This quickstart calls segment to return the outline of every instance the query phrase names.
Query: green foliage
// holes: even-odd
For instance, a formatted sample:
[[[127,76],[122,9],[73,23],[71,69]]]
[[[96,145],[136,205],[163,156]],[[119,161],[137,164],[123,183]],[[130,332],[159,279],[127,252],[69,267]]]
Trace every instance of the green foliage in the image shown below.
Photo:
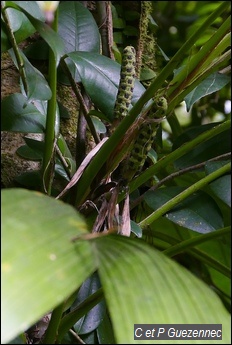
[[[2,190],[2,312],[3,316],[2,343],[25,343],[29,328],[41,329],[41,318],[52,311],[40,341],[46,344],[75,344],[78,336],[88,344],[136,343],[133,334],[133,323],[165,324],[188,323],[211,324],[223,324],[223,343],[230,343],[230,210],[231,204],[230,181],[230,121],[224,105],[229,98],[229,79],[226,74],[230,56],[230,30],[229,2],[148,2],[149,14],[143,27],[140,8],[129,9],[122,2],[111,4],[113,19],[110,36],[114,38],[111,58],[103,55],[99,30],[91,11],[80,2],[60,2],[51,22],[46,23],[47,13],[42,11],[36,1],[5,1],[2,7],[2,51],[8,51],[19,73],[21,93],[12,94],[2,99],[1,117],[2,131],[44,134],[44,141],[24,137],[25,144],[16,151],[22,158],[42,163],[38,171],[25,172],[15,179],[22,187]],[[140,36],[142,27],[149,31],[163,54],[157,53],[149,66],[157,66],[156,71],[143,69],[134,82],[134,88],[126,90],[120,70],[135,65],[122,59],[121,52],[128,44],[144,58],[149,53],[151,46],[141,48]],[[57,82],[66,84],[80,104],[75,157],[64,138],[60,126],[63,105],[57,102]],[[17,45],[36,32],[41,37],[24,50]],[[115,128],[116,119],[115,106],[120,107],[121,100],[129,102],[123,109],[124,115]],[[44,58],[49,70],[45,76],[34,64]],[[95,15],[99,15],[106,2],[98,2]],[[182,110],[181,117],[178,109],[184,101],[188,111]],[[99,146],[85,154],[89,143]],[[81,116],[86,120],[88,132],[83,130]],[[147,88],[141,83],[145,79],[150,80]],[[127,232],[128,238],[120,235]]]

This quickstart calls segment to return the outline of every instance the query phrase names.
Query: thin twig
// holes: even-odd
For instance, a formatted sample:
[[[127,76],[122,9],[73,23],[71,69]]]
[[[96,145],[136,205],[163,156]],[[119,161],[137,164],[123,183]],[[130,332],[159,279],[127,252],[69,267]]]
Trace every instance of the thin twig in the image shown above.
[[[19,71],[23,86],[26,94],[28,94],[28,87],[27,83],[26,76],[23,59],[22,59],[13,31],[11,27],[10,21],[7,14],[6,9],[2,7],[2,15],[5,23],[8,36],[9,39],[13,49],[17,63],[18,67],[17,65]]]
[[[161,180],[154,186],[153,186],[148,190],[150,191],[154,191],[160,187],[160,186],[176,177],[180,176],[188,172],[196,170],[201,168],[205,166],[206,163],[212,161],[216,161],[231,157],[231,152],[218,156],[213,158],[198,164],[185,168],[179,171],[173,173]],[[133,201],[130,207],[130,211],[131,210],[136,206],[143,200],[145,192],[139,197]]]
[[[71,329],[69,331],[73,336],[76,340],[78,340],[80,344],[86,344],[79,336],[78,334]]]

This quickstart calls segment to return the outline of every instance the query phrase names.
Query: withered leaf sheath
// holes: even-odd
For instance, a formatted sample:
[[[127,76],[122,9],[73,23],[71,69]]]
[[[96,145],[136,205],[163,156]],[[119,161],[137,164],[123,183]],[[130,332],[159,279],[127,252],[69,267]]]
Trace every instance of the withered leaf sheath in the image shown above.
[[[163,119],[167,110],[167,101],[164,97],[160,97],[154,101],[151,106],[146,115],[144,122],[140,126],[138,134],[131,151],[130,154],[125,161],[123,165],[122,172],[122,177],[127,180],[131,180],[135,174],[139,172],[142,168],[144,164],[148,154],[151,148],[155,135],[160,123]]]
[[[119,87],[117,96],[114,111],[114,117],[115,121],[120,121],[127,115],[129,107],[130,106],[134,88],[135,78],[136,53],[134,46],[128,46],[124,48],[122,58],[122,62]]]

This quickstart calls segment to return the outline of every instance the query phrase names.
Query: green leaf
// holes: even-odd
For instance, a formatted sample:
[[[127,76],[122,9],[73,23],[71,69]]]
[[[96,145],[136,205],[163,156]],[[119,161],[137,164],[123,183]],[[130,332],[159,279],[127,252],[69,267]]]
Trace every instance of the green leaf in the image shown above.
[[[87,233],[86,225],[75,209],[70,206],[39,193],[21,189],[8,189],[2,191],[2,297],[2,316],[2,343],[6,343],[28,328],[46,313],[69,297],[96,268],[92,258],[90,244],[82,241],[73,245],[72,239],[77,235]]]
[[[229,206],[231,207],[231,174],[220,177],[220,178],[209,184],[209,185],[214,194],[218,197]],[[205,167],[206,173],[209,174],[214,171],[216,170],[225,164],[225,162],[208,162]]]
[[[65,53],[69,53],[75,51],[86,51],[91,52],[100,53],[100,37],[98,28],[96,22],[93,17],[90,11],[81,4],[83,3],[72,1],[68,1],[64,2],[61,2],[59,6],[58,28],[58,32],[64,43]],[[79,80],[79,76],[75,64],[71,60],[67,60],[67,64],[72,75],[75,80]],[[58,77],[59,81],[69,85],[70,83],[66,76],[61,68],[59,68],[58,73]]]
[[[142,236],[142,230],[140,226],[135,222],[131,220],[130,221],[131,227],[131,231],[139,238],[143,237]]]
[[[231,151],[231,134],[230,129],[225,131],[200,144],[189,152],[178,159],[174,163],[175,168],[180,169],[194,165],[208,160],[215,157]],[[173,144],[173,151],[184,144],[190,142],[204,132],[218,125],[218,123],[211,123],[204,125],[196,126],[188,129],[175,140]]]
[[[27,14],[33,25],[39,33],[41,36],[47,43],[52,50],[55,56],[56,64],[58,66],[60,59],[64,54],[64,45],[62,40],[58,34],[54,31],[46,24],[36,19],[35,19]]]
[[[23,60],[26,77],[27,84],[28,88],[28,93],[27,95],[28,101],[35,100],[48,100],[51,98],[52,94],[51,90],[47,82],[42,73],[31,64],[26,57],[21,51],[20,54]]]
[[[105,315],[106,310],[105,301],[103,300],[93,308],[83,317],[76,322],[73,327],[78,334],[86,334],[91,332],[95,330],[99,326],[103,319]],[[77,297],[75,301],[70,309],[71,311],[87,298],[95,292],[101,287],[101,284],[97,273],[96,272],[85,281],[79,289]]]
[[[108,120],[112,120],[115,102],[118,90],[120,75],[121,66],[116,62],[106,57],[99,54],[90,53],[86,52],[74,52],[67,54],[73,61],[75,63],[83,85],[86,91],[92,100],[95,105],[107,116]],[[144,93],[145,89],[136,79],[132,100],[132,104],[135,104],[140,97]],[[99,92],[101,92],[101,97],[99,97]]]
[[[100,53],[100,37],[97,25],[91,13],[88,9],[84,7],[82,3],[73,1],[66,1],[60,3],[59,8],[58,29],[58,33],[62,39],[64,43],[65,49],[65,53],[76,51],[82,51]]]
[[[142,68],[140,76],[140,80],[143,81],[149,80],[157,76],[157,72],[156,74],[154,71],[147,67],[143,67],[145,68]]]
[[[41,113],[34,105],[28,102],[27,98],[21,94],[17,93],[4,98],[1,104],[1,125],[3,131],[7,131],[27,133],[43,133],[45,128],[46,120],[46,116]]]
[[[208,77],[200,84],[185,97],[184,99],[186,103],[187,111],[189,111],[193,104],[203,97],[207,96],[208,95],[221,89],[230,82],[231,79],[227,75],[219,73],[220,72],[216,72],[214,73]]]
[[[28,145],[24,145],[20,147],[19,147],[16,152],[19,156],[25,159],[35,161],[41,161],[43,158],[42,150],[38,150],[38,151],[27,146]]]
[[[193,323],[200,324],[222,324],[223,330],[223,341],[230,344],[230,315],[226,310],[218,297],[210,288],[184,268],[158,251],[154,249],[142,242],[119,236],[107,236],[93,240],[92,246],[94,254],[99,265],[99,273],[104,292],[111,317],[116,340],[118,344],[126,343],[130,344],[141,343],[141,341],[134,340],[133,325],[137,323],[146,324],[178,324]],[[145,342],[149,344],[154,344],[154,339],[149,339]],[[195,340],[189,340],[188,343],[200,343]],[[177,341],[171,343],[183,343],[183,341]],[[165,341],[156,343],[167,343]]]
[[[14,33],[15,38],[17,43],[21,42],[27,38],[35,32],[35,29],[30,22],[26,16],[21,12],[12,8],[8,8],[7,11],[8,16],[12,30]],[[2,22],[1,31],[1,51],[3,52],[11,48],[12,46],[9,40],[8,40],[6,31],[5,24],[6,23]]]
[[[91,116],[91,120],[92,120],[94,126],[97,133],[106,133],[106,128],[102,121],[97,117],[95,116]]]
[[[30,16],[41,21],[45,21],[45,18],[43,13],[38,5],[36,1],[6,1],[5,3],[5,7],[12,7],[19,10],[21,9],[21,11],[25,13],[30,14]]]
[[[26,171],[19,175],[14,178],[14,179],[22,188],[26,188],[36,190],[38,190],[42,183],[41,171],[39,170],[28,170],[30,171]]]
[[[215,202],[211,197],[206,194],[202,192],[197,192],[192,195],[181,202],[171,211],[166,214],[166,217],[173,222],[179,225],[198,232],[202,233],[206,233],[223,227],[223,220],[221,215],[220,210]],[[149,191],[145,193],[144,199],[150,208],[151,207],[154,211],[160,207],[175,196],[185,189],[181,187],[168,187],[166,188],[162,188],[156,191]]]
[[[20,51],[20,55],[22,59],[24,66],[24,71],[25,69],[27,88],[28,88],[27,93],[28,102],[32,101],[33,100],[48,100],[51,98],[52,94],[51,90],[45,78],[42,73],[31,64],[23,53],[24,52]],[[17,65],[16,60],[12,50],[11,52],[11,56],[17,67]]]
[[[112,324],[108,315],[108,313],[106,313],[104,318],[103,320],[97,329],[97,335],[99,344],[116,344],[116,343],[113,332],[112,325]]]
[[[53,51],[54,53],[57,65],[58,65],[60,57],[64,54],[64,47],[63,42],[57,33],[51,29],[48,25],[44,23],[45,19],[45,18],[40,8],[36,2],[37,1],[30,1],[32,2],[24,1],[16,1],[12,2],[6,2],[6,5],[18,9],[20,8],[23,13],[27,16],[31,23],[41,36],[48,44]]]

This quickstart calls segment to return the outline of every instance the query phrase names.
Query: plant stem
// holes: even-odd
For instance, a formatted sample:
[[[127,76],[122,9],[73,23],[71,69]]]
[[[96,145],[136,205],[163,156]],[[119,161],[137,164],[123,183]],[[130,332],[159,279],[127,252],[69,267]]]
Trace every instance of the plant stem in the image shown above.
[[[154,95],[156,91],[162,87],[167,77],[173,74],[173,71],[181,61],[186,52],[190,50],[198,38],[201,37],[203,31],[226,9],[229,4],[223,2],[207,19],[201,26],[180,49],[164,68],[154,81],[139,99],[130,111],[128,115],[124,118],[115,131],[108,140],[102,147],[85,170],[77,185],[76,196],[76,206],[82,204],[85,200],[90,190],[91,184],[99,171],[102,178],[106,172],[100,171],[104,164],[110,156],[113,151],[123,138],[126,132],[136,119],[142,110],[144,106]],[[130,182],[132,187],[140,180],[136,179]],[[174,156],[170,155],[170,162]],[[181,154],[181,150],[175,152]],[[141,174],[142,178],[144,178],[145,174]],[[151,174],[145,181],[151,177]],[[201,136],[198,137],[202,140]],[[192,145],[193,141],[189,144]]]
[[[171,59],[154,81],[148,88],[140,99],[137,103],[141,102],[145,103],[154,96],[155,92],[162,86],[167,77],[173,74],[173,70],[178,66],[180,62],[186,54],[192,47],[197,40],[202,36],[202,32],[204,32],[220,15],[229,5],[229,2],[223,2],[206,20],[193,34],[184,44]]]
[[[227,227],[214,231],[204,234],[198,235],[198,236],[181,242],[175,245],[171,246],[162,252],[165,254],[169,256],[170,257],[174,256],[191,248],[195,246],[203,243],[207,241],[221,237],[229,233],[231,229],[230,225]]]
[[[163,253],[171,257],[180,253],[181,252],[187,252],[197,259],[213,268],[224,275],[230,277],[231,273],[229,268],[202,250],[198,248],[192,248],[192,247],[207,241],[229,234],[230,230],[230,226],[225,228],[221,229],[211,232],[207,234],[197,236],[197,238],[188,239],[182,242],[179,242],[175,239],[170,236],[162,234],[161,232],[157,233],[155,237],[172,245],[173,246],[164,249]],[[161,251],[164,247],[164,245],[162,245]],[[183,247],[182,245],[183,242]]]
[[[224,160],[227,159],[231,158],[231,152],[218,156],[203,162],[177,171],[167,176],[161,180],[156,184],[150,188],[149,187],[149,191],[154,191],[167,182],[175,178],[192,171],[197,170],[204,167],[208,162],[216,161],[224,159]],[[130,206],[130,210],[131,210],[141,202],[144,198],[146,192],[142,194],[132,202]]]
[[[21,57],[13,31],[12,31],[6,10],[6,8],[2,8],[2,15],[6,26],[7,34],[13,49],[18,66],[19,71],[21,79],[23,84],[24,90],[26,94],[28,93],[28,89],[26,77],[26,73],[25,72],[23,59]]]
[[[218,69],[218,65],[214,63],[214,68],[207,69],[206,62],[209,66],[214,59],[220,57],[225,47],[219,43],[224,40],[229,45],[230,40],[227,34],[230,26],[230,18],[227,19],[216,32],[204,45],[199,51],[183,69],[177,75],[173,80],[167,92],[170,101],[168,112],[170,113],[175,107],[183,98],[187,94],[201,81]],[[226,58],[229,59],[229,56]]]
[[[52,344],[56,343],[56,340],[58,332],[58,327],[60,323],[62,316],[64,308],[66,302],[63,302],[57,307],[53,310],[50,321],[43,340],[43,344]]]
[[[52,92],[52,96],[47,105],[47,116],[46,120],[45,141],[45,146],[43,160],[42,168],[43,184],[43,191],[49,195],[51,195],[51,191],[53,179],[54,172],[55,152],[55,143],[56,145],[55,139],[58,134],[59,133],[55,133],[56,124],[57,116],[57,104],[56,100],[57,88],[57,78],[56,59],[54,54],[51,48],[49,50],[49,64],[48,79],[50,88]],[[57,32],[58,20],[58,10],[56,10],[53,23],[52,24],[52,28]]]
[[[231,163],[228,163],[222,167],[203,178],[186,189],[160,207],[146,218],[138,224],[143,230],[145,228],[152,223],[157,219],[166,213],[175,206],[182,201],[192,194],[197,191],[224,174],[225,174],[230,171],[231,167]]]
[[[72,311],[69,314],[65,315],[61,321],[59,328],[58,339],[57,338],[58,342],[60,340],[61,341],[63,337],[73,325],[74,324],[91,309],[95,306],[102,300],[104,296],[103,289],[101,288],[94,293],[85,300],[77,307]]]
[[[205,252],[197,248],[193,248],[189,250],[190,254],[202,262],[208,265],[216,270],[225,276],[229,278],[231,278],[231,269],[220,262]]]

